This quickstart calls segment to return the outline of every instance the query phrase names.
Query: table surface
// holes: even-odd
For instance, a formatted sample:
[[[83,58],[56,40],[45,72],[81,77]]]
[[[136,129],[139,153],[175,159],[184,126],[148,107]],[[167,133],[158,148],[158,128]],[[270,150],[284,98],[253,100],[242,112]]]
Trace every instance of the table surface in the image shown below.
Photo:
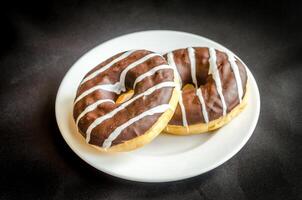
[[[294,1],[252,1],[248,2],[216,1],[158,1],[115,1],[111,0],[101,1],[10,1],[8,5],[0,8],[1,35],[0,74],[0,132],[0,199],[66,199],[225,199],[302,199],[302,161],[301,157],[302,147],[302,103],[302,68],[301,64],[302,52],[301,22],[302,18],[302,4]],[[183,181],[152,184],[127,181],[112,177],[94,169],[75,155],[62,138],[56,123],[54,109],[56,93],[60,82],[71,65],[82,55],[95,46],[109,39],[132,32],[154,29],[164,29],[184,31],[208,37],[226,46],[242,58],[250,68],[258,83],[261,99],[261,111],[259,121],[252,137],[238,154],[221,166],[205,174]]]

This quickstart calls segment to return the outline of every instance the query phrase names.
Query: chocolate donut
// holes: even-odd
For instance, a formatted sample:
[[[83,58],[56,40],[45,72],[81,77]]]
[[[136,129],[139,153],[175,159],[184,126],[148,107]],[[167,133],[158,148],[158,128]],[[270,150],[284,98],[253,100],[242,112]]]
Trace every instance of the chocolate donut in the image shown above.
[[[174,115],[165,130],[165,132],[182,135],[200,133],[214,130],[226,124],[242,110],[246,104],[246,96],[247,74],[244,65],[230,52],[222,52],[213,48],[199,47],[190,47],[185,49],[179,49],[168,53],[164,56],[168,61],[171,66],[176,67],[178,74],[181,86],[184,86],[181,96],[180,94],[179,102]],[[194,86],[188,87],[188,84]]]
[[[179,93],[179,84],[176,76],[174,76],[175,69],[168,65],[164,57],[158,54],[145,50],[133,50],[118,54],[108,59],[97,66],[88,73],[83,79],[79,85],[74,103],[73,116],[77,127],[82,136],[86,138],[86,142],[100,150],[108,152],[127,151],[137,148],[149,142],[163,130],[173,115],[177,104]],[[126,94],[126,98],[120,98]]]

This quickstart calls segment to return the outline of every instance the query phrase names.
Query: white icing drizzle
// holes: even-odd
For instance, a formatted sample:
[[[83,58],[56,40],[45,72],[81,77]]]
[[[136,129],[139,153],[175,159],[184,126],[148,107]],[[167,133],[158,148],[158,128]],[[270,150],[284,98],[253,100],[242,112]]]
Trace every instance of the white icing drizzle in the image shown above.
[[[187,127],[188,125],[186,114],[185,107],[183,103],[182,94],[182,90],[181,93],[179,96],[179,102],[178,102],[180,106],[182,115],[183,126]]]
[[[192,47],[188,47],[190,48],[187,48],[189,57],[191,70],[191,74],[192,80],[195,86],[195,88],[198,88],[198,85],[196,75],[196,64],[195,55],[195,51]]]
[[[178,78],[179,79],[180,87],[179,89],[181,93],[180,92],[179,99],[178,103],[179,105],[181,110],[183,126],[188,127],[187,119],[186,114],[185,107],[183,103],[182,95],[182,91],[180,89],[182,86],[182,80],[178,70],[175,63],[174,58],[173,52],[169,52],[167,55],[167,60],[170,66],[171,65],[174,69],[175,73],[174,73]]]
[[[128,72],[128,71],[142,63],[153,57],[158,56],[162,57],[162,55],[154,53],[150,53],[152,54],[149,54],[132,63],[124,69],[121,73],[119,81],[120,85],[121,91],[126,91],[125,84],[125,79]]]
[[[111,84],[97,85],[85,91],[80,95],[78,96],[74,102],[74,104],[75,104],[83,98],[93,92],[97,90],[104,90],[112,92],[119,94],[120,93],[120,89],[119,84],[118,85],[117,83],[113,85]]]
[[[76,120],[76,126],[78,126],[78,124],[81,118],[89,112],[93,111],[94,110],[100,105],[107,102],[114,103],[116,103],[113,100],[109,99],[101,99],[88,106],[80,113]]]
[[[173,52],[169,52],[167,55],[167,60],[169,65],[173,67],[175,69],[175,73],[178,78],[178,79],[180,83],[180,87],[182,87],[182,80],[178,70],[175,63],[174,58]]]
[[[126,91],[125,84],[125,78],[127,74],[128,71],[133,68],[151,58],[157,56],[162,56],[160,55],[155,53],[151,53],[136,61],[132,63],[124,69],[121,73],[119,81],[114,84],[111,84],[97,85],[87,90],[80,95],[78,97],[75,101],[74,104],[89,94],[95,91],[100,89],[105,90],[110,92],[114,92],[114,93],[119,94],[123,91]]]
[[[168,65],[161,65],[157,66],[146,72],[137,77],[135,81],[134,80],[133,88],[135,88],[136,84],[141,81],[147,77],[152,75],[156,73],[157,71],[165,69],[170,69],[174,70],[174,68],[172,66]]]
[[[200,102],[202,107],[202,111],[205,122],[207,123],[209,122],[208,115],[206,108],[205,102],[203,97],[202,95],[201,88],[199,88],[196,90],[196,94]]]
[[[188,49],[189,60],[190,58],[191,74],[192,80],[195,86],[196,92],[196,94],[202,107],[202,112],[205,122],[207,123],[209,122],[208,115],[206,108],[205,102],[200,88],[198,88],[198,84],[196,74],[196,65],[195,52],[194,48],[190,47]]]
[[[113,132],[110,133],[108,138],[104,140],[102,147],[105,148],[109,148],[114,140],[119,136],[124,129],[128,127],[134,123],[147,116],[150,116],[158,113],[162,113],[171,108],[169,104],[163,104],[158,106],[157,106],[150,109],[136,116],[125,123],[116,128]]]
[[[209,52],[210,56],[209,61],[209,74],[212,74],[212,76],[215,82],[216,88],[221,100],[223,109],[223,115],[226,115],[227,108],[224,97],[222,91],[222,86],[216,61],[217,57],[216,56],[216,52],[214,48],[209,48]]]
[[[232,70],[233,70],[236,82],[238,91],[238,96],[240,104],[242,101],[243,94],[243,90],[242,83],[239,71],[238,66],[235,61],[235,57],[231,52],[227,51],[228,60],[230,63]]]
[[[86,81],[90,80],[95,77],[99,74],[108,69],[116,63],[124,59],[129,56],[137,50],[130,50],[132,51],[128,51],[121,55],[115,59],[111,61],[111,62],[104,66],[92,73],[82,80],[81,84],[85,83]]]
[[[146,96],[151,94],[156,90],[167,87],[174,87],[177,85],[173,82],[162,82],[148,89],[142,93],[141,93],[129,100],[125,102],[115,109],[108,113],[96,119],[95,120],[95,121],[91,123],[86,132],[86,141],[89,142],[91,133],[94,128],[103,122],[103,121],[112,117],[121,110],[125,108],[133,102],[138,99],[142,97],[142,96]]]

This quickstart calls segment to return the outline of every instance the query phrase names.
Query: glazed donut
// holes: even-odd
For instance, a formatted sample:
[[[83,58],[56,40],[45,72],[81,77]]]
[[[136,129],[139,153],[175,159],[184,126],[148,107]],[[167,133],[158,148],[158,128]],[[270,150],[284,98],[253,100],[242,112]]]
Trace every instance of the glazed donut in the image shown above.
[[[177,104],[179,94],[179,82],[176,78],[174,68],[168,65],[165,59],[162,55],[145,50],[131,50],[116,55],[103,62],[90,71],[83,79],[79,85],[74,103],[73,112],[75,123],[81,135],[86,138],[86,142],[101,151],[106,152],[116,152],[127,151],[135,149],[146,144],[156,137],[165,127],[173,115]]]
[[[170,65],[176,68],[177,70],[181,86],[183,86],[178,105],[174,115],[165,129],[165,132],[173,134],[184,135],[201,133],[211,131],[221,127],[227,123],[239,113],[246,105],[247,74],[244,65],[230,52],[222,52],[213,48],[197,47],[190,47],[185,49],[179,49],[168,53],[164,55]]]

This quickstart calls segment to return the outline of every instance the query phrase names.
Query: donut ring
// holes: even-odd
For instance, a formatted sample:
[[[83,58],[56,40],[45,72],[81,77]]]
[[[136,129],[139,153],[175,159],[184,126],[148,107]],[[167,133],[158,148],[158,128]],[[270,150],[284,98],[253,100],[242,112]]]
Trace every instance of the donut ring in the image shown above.
[[[133,50],[118,54],[108,59],[97,66],[86,75],[79,85],[74,103],[73,116],[77,127],[81,135],[86,138],[86,142],[101,151],[106,152],[114,152],[129,151],[135,149],[148,143],[158,135],[165,127],[173,115],[177,104],[179,93],[179,82],[174,74],[174,68],[168,65],[164,57],[158,54],[145,50]]]
[[[211,131],[219,128],[226,124],[242,111],[247,103],[247,74],[244,65],[230,52],[221,52],[213,48],[199,47],[191,47],[184,49],[178,49],[163,56],[168,60],[169,64],[177,69],[179,80],[181,80],[182,92],[179,99],[179,103],[173,116],[164,131],[172,134],[183,135],[196,134]]]

